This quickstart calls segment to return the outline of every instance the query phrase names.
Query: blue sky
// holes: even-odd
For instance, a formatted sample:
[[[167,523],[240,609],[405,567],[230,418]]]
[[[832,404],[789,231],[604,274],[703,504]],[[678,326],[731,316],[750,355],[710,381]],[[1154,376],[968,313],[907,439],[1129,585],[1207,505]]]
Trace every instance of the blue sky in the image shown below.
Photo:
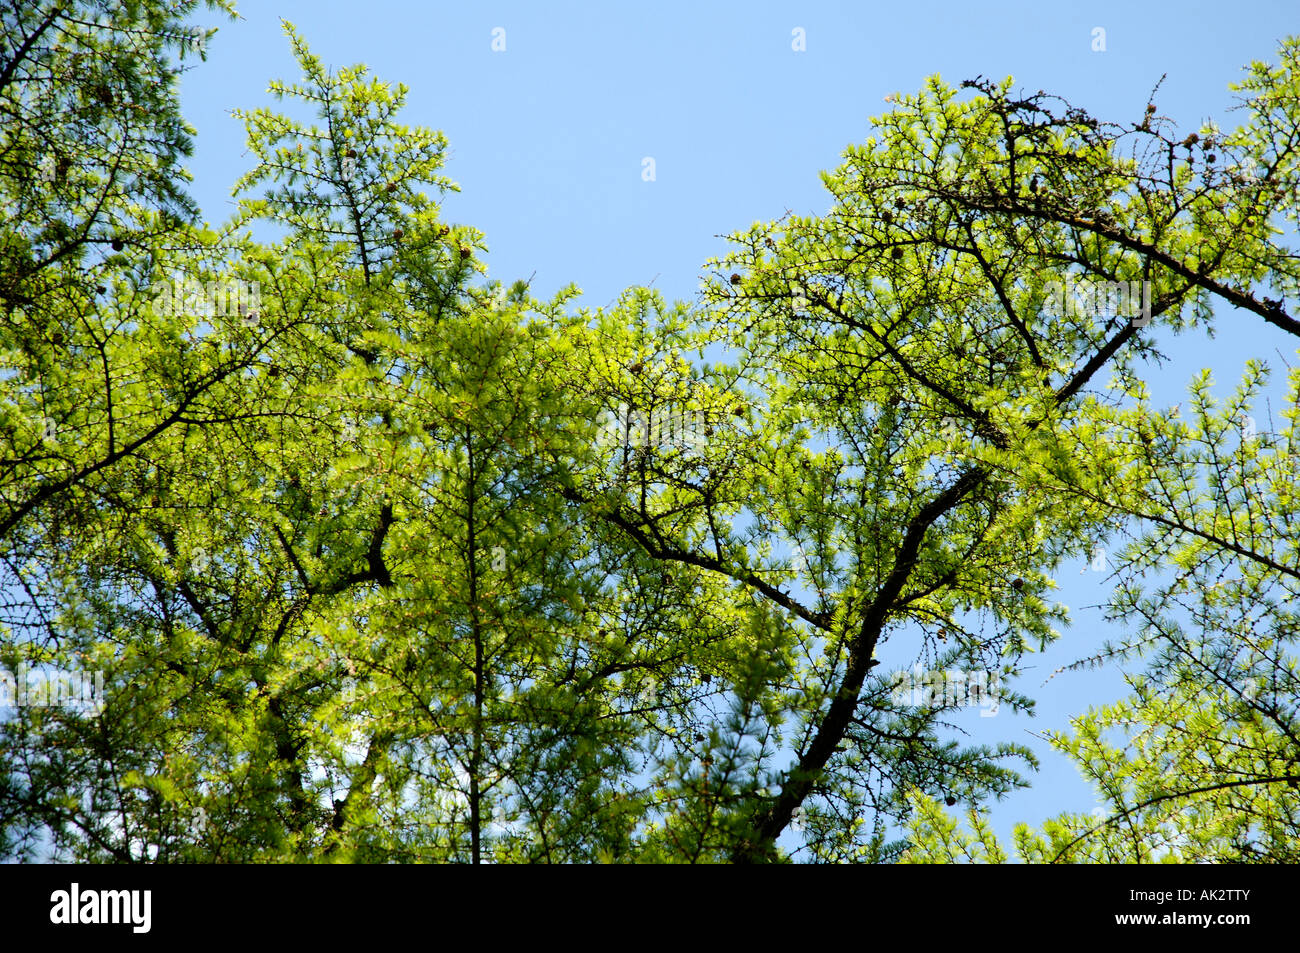
[[[198,133],[192,192],[212,223],[231,214],[230,186],[249,167],[241,127],[228,111],[275,104],[266,91],[270,78],[298,78],[280,18],[293,22],[318,56],[333,68],[364,62],[378,78],[411,87],[404,122],[443,130],[451,143],[446,173],[463,188],[443,201],[443,218],[485,231],[491,276],[508,282],[536,273],[532,291],[542,298],[573,281],[583,289],[585,306],[604,306],[628,286],[651,282],[670,299],[694,299],[705,259],[726,251],[724,234],[785,213],[824,213],[829,203],[817,173],[837,165],[843,147],[866,139],[890,92],[913,92],[934,72],[953,84],[980,74],[1060,96],[1106,120],[1139,119],[1153,87],[1167,74],[1155,103],[1188,132],[1212,117],[1226,130],[1235,124],[1228,85],[1251,59],[1271,59],[1281,38],[1300,29],[1294,2],[1248,3],[888,3],[450,3],[407,0],[245,0],[234,24],[204,13],[194,22],[221,27],[202,63],[183,82],[183,107]],[[1004,837],[1016,821],[1036,823],[1063,810],[1090,810],[1093,798],[1073,766],[1026,732],[1067,728],[1067,716],[1125,693],[1118,670],[1060,675],[1043,689],[1036,684],[1110,635],[1095,607],[1111,583],[1079,562],[1061,572],[1059,599],[1072,608],[1074,626],[1037,663],[1041,677],[1021,687],[1040,698],[1037,718],[968,718],[976,739],[1026,742],[1044,754],[1033,788],[994,807],[994,825]],[[1211,367],[1220,397],[1230,393],[1251,355],[1282,371],[1277,349],[1296,365],[1294,341],[1251,316],[1218,310],[1219,337],[1160,338],[1174,361],[1147,382],[1157,403],[1175,403],[1197,369]],[[1092,49],[1095,27],[1105,29],[1105,52]],[[655,181],[641,177],[645,157],[655,159]],[[794,29],[804,30],[806,51],[791,49]],[[504,29],[505,51],[492,50],[494,28]],[[1271,391],[1275,415],[1282,391],[1279,374]]]

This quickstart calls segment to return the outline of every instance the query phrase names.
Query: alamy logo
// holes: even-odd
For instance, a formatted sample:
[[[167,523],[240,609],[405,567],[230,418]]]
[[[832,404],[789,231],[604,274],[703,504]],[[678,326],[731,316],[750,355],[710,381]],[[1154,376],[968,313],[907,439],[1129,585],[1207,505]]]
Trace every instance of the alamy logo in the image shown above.
[[[28,667],[25,663],[19,665],[16,675],[0,668],[0,709],[12,707],[56,707],[74,708],[96,713],[103,711],[104,695],[104,677],[102,671],[93,673],[78,671],[67,672],[57,671],[50,672]]]
[[[1080,575],[1086,572],[1090,569],[1095,572],[1106,572],[1108,564],[1108,556],[1106,548],[1100,544],[1093,545],[1090,555],[1090,562],[1080,570]]]
[[[81,890],[77,882],[72,882],[70,890],[56,890],[51,895],[50,922],[54,924],[131,924],[134,933],[149,933],[151,926],[151,890]]]
[[[918,664],[913,672],[901,671],[894,674],[891,686],[891,700],[896,704],[907,704],[924,707],[981,707],[980,717],[992,717],[998,714],[1000,681],[998,674],[984,671],[940,670],[922,670]]]
[[[258,324],[261,306],[261,287],[258,281],[228,280],[202,282],[195,278],[178,278],[169,282],[165,281],[158,286],[152,304],[155,314],[177,317],[239,317],[243,326],[250,327]]]
[[[1064,317],[1092,315],[1102,317],[1129,317],[1134,327],[1144,327],[1151,321],[1151,282],[1145,281],[1110,282],[1081,279],[1071,279],[1064,282],[1054,281],[1047,284],[1044,289],[1045,298],[1044,309],[1050,313]]]
[[[689,452],[702,450],[712,432],[704,411],[669,408],[646,410],[620,403],[614,411],[603,411],[597,442],[599,446],[606,447],[668,451],[677,450]]]

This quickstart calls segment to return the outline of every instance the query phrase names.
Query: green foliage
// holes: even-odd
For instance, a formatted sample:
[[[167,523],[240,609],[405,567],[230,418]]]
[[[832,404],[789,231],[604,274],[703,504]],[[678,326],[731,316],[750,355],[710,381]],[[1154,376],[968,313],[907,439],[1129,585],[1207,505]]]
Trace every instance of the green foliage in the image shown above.
[[[5,856],[100,861],[635,862],[1005,860],[978,807],[1023,785],[1037,761],[1022,744],[963,744],[959,697],[906,697],[880,659],[978,675],[1009,710],[1033,710],[1014,679],[1068,618],[1050,594],[1061,563],[1122,530],[1130,533],[1107,658],[1148,658],[1132,699],[1085,715],[1057,745],[1081,764],[1112,807],[1107,823],[1067,816],[1016,838],[1026,860],[1293,858],[1294,781],[1295,484],[1282,432],[1235,437],[1265,374],[1257,366],[1223,409],[1195,381],[1187,424],[1152,411],[1135,374],[1162,357],[1128,314],[1052,307],[1052,282],[1150,282],[1151,315],[1180,330],[1213,329],[1209,301],[1225,301],[1295,334],[1300,328],[1280,303],[1252,293],[1261,280],[1290,295],[1295,256],[1275,242],[1274,216],[1294,214],[1295,49],[1249,75],[1250,117],[1239,131],[1179,144],[1150,113],[1126,128],[979,80],[969,95],[932,79],[824,178],[835,204],[825,216],[760,223],[735,235],[695,308],[634,287],[606,311],[572,310],[576,287],[539,301],[524,282],[481,282],[483,235],[442,219],[444,136],[396,121],[407,94],[354,65],[331,73],[285,23],[302,79],[270,86],[290,110],[242,111],[251,159],[231,221],[200,227],[179,163],[191,145],[175,100],[176,56],[208,53],[185,22],[198,4],[85,2],[22,7],[0,81],[0,200],[9,214],[1,231],[0,667],[103,671],[100,708],[26,705],[0,723],[0,835]],[[945,816],[935,796],[970,804],[971,835]],[[1155,562],[1179,567],[1167,584],[1143,581]]]
[[[1061,815],[1034,831],[1023,824],[1016,832],[1016,852],[1027,862],[1296,862],[1300,800],[1296,645],[1300,624],[1294,607],[1300,572],[1296,570],[1297,522],[1292,432],[1257,432],[1250,402],[1266,380],[1261,366],[1251,366],[1238,392],[1221,407],[1209,394],[1209,375],[1200,375],[1189,388],[1189,418],[1153,412],[1140,392],[1133,408],[1095,408],[1095,432],[1083,438],[1094,450],[1092,478],[1059,488],[1106,505],[1141,528],[1118,555],[1118,581],[1108,615],[1131,634],[1075,667],[1145,657],[1148,671],[1130,678],[1132,696],[1073,719],[1074,735],[1054,734],[1053,745],[1073,760],[1098,793],[1097,816]],[[941,808],[929,803],[913,822],[913,860],[946,860],[955,835]],[[1145,581],[1162,565],[1175,567],[1170,578],[1157,584]],[[1292,374],[1289,403],[1295,405],[1300,374]]]

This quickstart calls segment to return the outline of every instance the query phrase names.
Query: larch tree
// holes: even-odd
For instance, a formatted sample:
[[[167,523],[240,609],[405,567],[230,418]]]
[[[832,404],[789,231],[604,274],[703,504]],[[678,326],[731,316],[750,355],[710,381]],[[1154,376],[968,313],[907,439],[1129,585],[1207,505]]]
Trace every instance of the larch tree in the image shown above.
[[[4,855],[99,861],[662,862],[1005,860],[978,806],[1027,783],[1028,747],[960,743],[959,713],[976,699],[1032,710],[1014,679],[1068,619],[1050,595],[1062,563],[1124,536],[1112,616],[1121,633],[1095,660],[1146,659],[1132,698],[1080,717],[1077,737],[1055,739],[1097,782],[1109,810],[1017,833],[1019,854],[1030,860],[1293,859],[1296,841],[1295,562],[1294,376],[1286,426],[1244,432],[1266,370],[1258,365],[1223,407],[1194,379],[1187,423],[1151,408],[1140,374],[1163,361],[1149,327],[1209,334],[1216,304],[1296,336],[1296,269],[1276,225],[1297,212],[1297,44],[1247,76],[1244,124],[1178,135],[1153,104],[1134,123],[1105,124],[1053,97],[979,79],[954,89],[936,78],[897,104],[825,180],[830,212],[753,225],[715,262],[697,307],[633,287],[608,310],[573,309],[574,286],[539,301],[525,281],[487,281],[481,232],[442,220],[444,136],[397,121],[407,93],[355,66],[330,72],[286,23],[301,80],[270,84],[285,108],[242,111],[252,163],[235,185],[239,211],[216,229],[201,224],[183,188],[189,135],[175,100],[173,53],[205,54],[209,32],[184,25],[197,4],[83,2],[6,6],[0,147],[2,357],[0,665],[103,670],[107,685],[93,711],[30,705],[0,723],[0,831]],[[904,692],[883,661],[978,677],[954,691]],[[971,806],[975,833],[962,832],[935,799]]]

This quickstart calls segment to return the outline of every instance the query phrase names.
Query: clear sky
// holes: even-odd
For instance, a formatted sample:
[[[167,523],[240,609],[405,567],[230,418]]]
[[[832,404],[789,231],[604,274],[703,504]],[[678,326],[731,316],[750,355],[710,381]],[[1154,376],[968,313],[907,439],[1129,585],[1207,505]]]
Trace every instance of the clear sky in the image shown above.
[[[274,105],[267,81],[299,78],[279,20],[290,20],[328,67],[365,63],[381,79],[411,87],[404,123],[441,129],[450,141],[447,173],[463,190],[445,197],[443,218],[485,231],[491,277],[507,281],[535,274],[533,293],[544,298],[571,281],[583,288],[585,306],[605,306],[626,287],[651,282],[670,299],[694,300],[704,260],[727,250],[722,235],[785,212],[819,213],[830,205],[817,172],[837,166],[842,148],[871,134],[870,118],[887,110],[886,94],[915,91],[934,72],[953,85],[967,78],[1012,76],[1024,90],[1054,93],[1108,121],[1136,121],[1159,80],[1158,110],[1189,131],[1214,118],[1225,131],[1235,125],[1228,86],[1251,59],[1272,59],[1281,37],[1300,32],[1300,7],[1292,0],[1223,3],[1047,2],[863,2],[455,3],[396,0],[241,0],[241,21],[229,24],[204,11],[195,23],[221,26],[203,62],[183,82],[183,107],[198,132],[192,192],[214,224],[231,214],[230,187],[249,166],[241,127],[228,110]],[[1016,821],[1038,822],[1063,810],[1089,811],[1093,798],[1073,766],[1028,733],[1067,728],[1067,716],[1125,694],[1118,669],[1063,675],[1038,688],[1054,669],[1084,655],[1110,632],[1095,609],[1110,588],[1105,573],[1081,572],[1083,560],[1060,573],[1060,600],[1071,607],[1074,623],[1020,688],[1039,697],[1038,717],[967,717],[975,740],[1027,742],[1044,760],[1032,788],[994,807],[994,825],[1004,837]],[[1219,337],[1160,338],[1174,361],[1147,382],[1157,403],[1173,404],[1198,368],[1214,368],[1217,396],[1231,393],[1250,355],[1284,371],[1277,349],[1297,365],[1294,341],[1250,316],[1218,309]],[[655,181],[641,176],[645,157],[655,160]],[[1105,30],[1105,51],[1093,50],[1095,27]],[[504,51],[493,50],[495,29],[504,29]],[[794,50],[795,29],[802,29],[807,49]],[[1274,415],[1279,410],[1280,376],[1272,389]]]

